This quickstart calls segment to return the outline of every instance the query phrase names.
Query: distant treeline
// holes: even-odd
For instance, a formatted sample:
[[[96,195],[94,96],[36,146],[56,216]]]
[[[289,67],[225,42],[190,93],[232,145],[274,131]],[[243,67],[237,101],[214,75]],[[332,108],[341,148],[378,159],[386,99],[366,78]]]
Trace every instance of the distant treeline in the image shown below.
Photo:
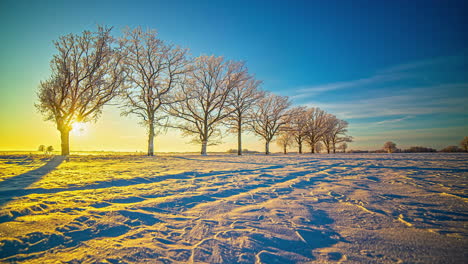
[[[407,149],[397,149],[392,153],[420,153],[441,152],[466,152],[466,151],[456,146],[449,146],[444,148],[440,150],[433,149],[433,148],[418,146],[414,146]],[[382,149],[378,149],[380,150],[371,150],[373,151],[367,150],[350,150],[346,152],[348,153],[387,153],[387,151]]]
[[[438,151],[436,149],[420,146],[413,146],[407,149],[398,149],[396,143],[389,141],[385,142],[382,149],[372,151],[362,150],[349,150],[348,153],[416,153],[439,152],[468,152],[468,137],[464,137],[460,143],[461,148],[455,145],[446,147]]]

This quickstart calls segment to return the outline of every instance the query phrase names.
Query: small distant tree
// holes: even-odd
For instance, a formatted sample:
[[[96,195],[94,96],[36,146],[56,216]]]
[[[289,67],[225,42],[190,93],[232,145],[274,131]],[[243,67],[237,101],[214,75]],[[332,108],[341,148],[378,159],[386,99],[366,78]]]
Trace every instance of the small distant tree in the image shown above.
[[[465,152],[468,152],[468,136],[466,136],[460,143],[460,144],[462,148]]]
[[[345,134],[347,133],[348,122],[343,120],[338,119],[337,117],[331,114],[326,114],[325,119],[323,126],[324,128],[322,138],[322,140],[329,154],[332,150],[335,154],[337,145],[337,144],[345,142],[352,142],[352,137]]]
[[[336,148],[337,144],[347,142],[352,142],[353,138],[350,136],[346,135],[347,132],[348,122],[343,120],[338,119],[338,120],[331,129],[330,134],[331,132],[331,140],[333,153],[336,153]]]
[[[38,147],[38,151],[43,152],[47,151],[46,150],[46,146],[45,145],[41,145]]]
[[[271,93],[267,93],[265,97],[260,100],[253,108],[250,126],[251,130],[265,140],[265,153],[266,155],[270,154],[269,147],[270,143],[274,138],[283,126],[287,124],[289,116],[287,110],[291,103],[287,97],[283,96],[279,96]]]
[[[281,147],[283,149],[283,153],[286,154],[287,154],[287,148],[292,146],[294,143],[294,138],[290,130],[284,130],[280,132],[279,135],[276,140],[277,145]]]
[[[111,28],[98,27],[97,32],[84,31],[81,35],[71,34],[60,37],[58,41],[53,42],[59,54],[54,55],[51,62],[52,74],[49,79],[40,83],[38,94],[39,102],[35,105],[39,112],[48,120],[55,122],[61,136],[61,155],[69,155],[69,133],[72,129],[75,122],[85,122],[98,119],[105,104],[115,97],[124,80],[124,70],[121,64],[122,59],[119,52],[112,45],[113,39],[110,34]]]
[[[346,153],[346,150],[348,146],[347,143],[343,142],[343,143],[339,145],[339,149],[344,153]]]
[[[397,149],[396,144],[393,142],[389,141],[385,143],[383,147],[383,150],[387,152],[388,153],[392,153],[396,151]]]
[[[51,154],[54,150],[53,146],[48,146],[46,150],[46,154]]]

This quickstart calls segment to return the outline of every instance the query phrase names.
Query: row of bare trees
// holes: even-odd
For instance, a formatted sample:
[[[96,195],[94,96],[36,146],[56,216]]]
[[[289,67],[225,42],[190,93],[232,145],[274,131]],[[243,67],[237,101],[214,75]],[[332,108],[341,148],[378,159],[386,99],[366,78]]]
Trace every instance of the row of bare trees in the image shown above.
[[[277,142],[283,149],[284,153],[288,152],[286,148],[295,145],[298,147],[298,152],[303,154],[303,145],[305,144],[310,147],[310,152],[313,153],[320,151],[323,145],[328,153],[335,153],[339,143],[340,144],[346,148],[346,142],[351,142],[353,138],[347,135],[348,129],[347,131],[348,124],[346,121],[338,119],[335,115],[329,114],[319,108],[309,108],[302,106],[292,108],[288,112],[288,116],[289,116],[285,125],[281,130]]]
[[[104,105],[117,98],[123,115],[136,115],[147,129],[148,139],[148,155],[154,155],[154,138],[157,133],[167,128],[177,128],[201,145],[201,155],[207,154],[207,146],[219,143],[223,133],[228,127],[228,132],[238,134],[238,155],[242,154],[242,133],[246,130],[253,132],[265,140],[265,153],[269,155],[269,144],[279,133],[293,136],[302,154],[302,143],[307,142],[313,153],[318,141],[323,142],[329,153],[340,142],[350,141],[350,137],[345,136],[347,123],[317,108],[297,107],[290,109],[291,103],[288,98],[260,90],[261,81],[255,79],[243,62],[226,60],[222,57],[210,56],[189,57],[188,50],[166,43],[158,38],[155,30],[124,29],[123,36],[117,39],[110,35],[111,28],[99,27],[96,32],[85,31],[82,35],[69,34],[54,42],[58,52],[51,61],[52,75],[48,80],[41,82],[38,93],[39,102],[36,106],[46,119],[54,121],[61,134],[62,146],[62,155],[69,155],[69,134],[74,122],[84,122],[98,119]]]

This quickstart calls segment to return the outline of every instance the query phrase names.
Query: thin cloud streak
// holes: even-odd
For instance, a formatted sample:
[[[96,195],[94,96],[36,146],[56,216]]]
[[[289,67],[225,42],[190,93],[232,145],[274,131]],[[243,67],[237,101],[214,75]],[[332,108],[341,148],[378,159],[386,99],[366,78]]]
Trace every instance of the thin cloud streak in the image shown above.
[[[292,95],[291,98],[294,99],[299,99],[314,96],[322,93],[344,89],[356,87],[361,86],[366,86],[374,84],[382,84],[388,82],[402,80],[411,76],[407,74],[396,74],[392,75],[386,74],[380,74],[365,78],[349,81],[326,84],[321,85],[304,87],[296,89],[294,90],[300,94]]]
[[[374,124],[379,125],[390,124],[399,123],[405,120],[407,120],[415,117],[413,116],[406,116],[401,118],[395,119],[391,119],[385,120],[378,122],[377,122]]]
[[[426,114],[455,113],[462,113],[466,112],[465,105],[468,100],[468,96],[452,97],[438,97],[441,95],[422,94],[423,89],[415,89],[409,91],[404,95],[376,97],[377,98],[370,98],[353,102],[328,103],[316,102],[310,102],[305,105],[312,107],[319,107],[323,109],[334,113],[341,118],[360,118],[383,117],[399,115],[413,116],[417,115]]]
[[[446,56],[430,59],[417,61],[393,66],[377,71],[375,75],[365,78],[347,81],[330,83],[318,85],[304,86],[293,89],[297,94],[290,96],[293,99],[302,99],[328,92],[339,90],[372,85],[376,87],[378,86],[382,87],[391,82],[413,79],[424,80],[428,78],[421,76],[421,71],[435,66],[444,68],[452,66],[455,64],[463,63],[462,56]]]
[[[423,60],[392,66],[377,72],[379,74],[386,74],[399,73],[411,71],[415,72],[429,67],[446,65],[453,66],[454,63],[460,62],[460,57],[463,57],[463,54],[459,55],[439,57],[425,60]]]

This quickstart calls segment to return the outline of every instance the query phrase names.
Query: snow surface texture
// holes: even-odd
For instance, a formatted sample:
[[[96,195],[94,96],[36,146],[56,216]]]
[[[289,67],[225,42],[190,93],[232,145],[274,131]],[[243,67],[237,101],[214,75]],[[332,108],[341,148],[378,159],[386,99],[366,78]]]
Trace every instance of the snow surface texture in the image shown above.
[[[0,262],[53,263],[319,263],[468,263],[467,247],[468,197],[467,192],[468,154],[360,154],[306,155],[250,155],[239,157],[232,155],[213,155],[200,157],[195,155],[172,155],[152,157],[126,155],[107,155],[42,158],[13,155],[0,155]]]

